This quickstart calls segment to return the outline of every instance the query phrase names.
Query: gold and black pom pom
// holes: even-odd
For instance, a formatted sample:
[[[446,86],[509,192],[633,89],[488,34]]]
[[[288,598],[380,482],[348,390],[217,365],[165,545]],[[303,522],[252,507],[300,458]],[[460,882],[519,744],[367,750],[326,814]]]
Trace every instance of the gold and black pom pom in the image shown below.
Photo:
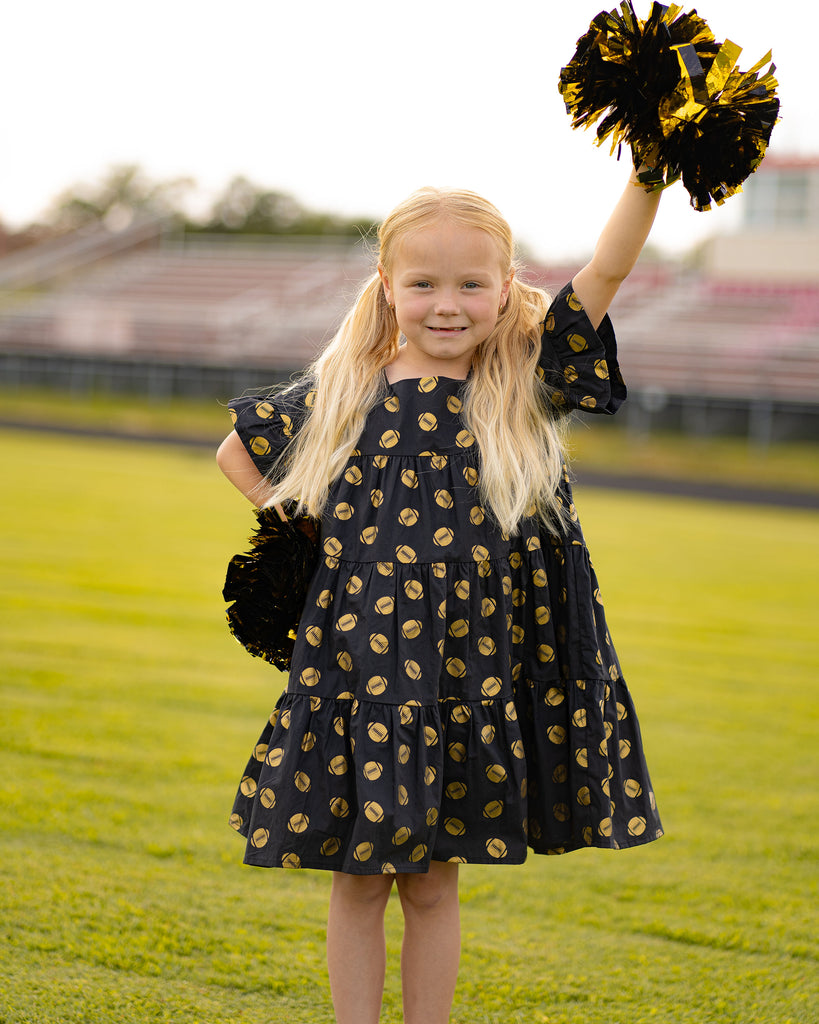
[[[286,671],[289,667],[298,627],[308,588],[318,557],[319,521],[310,517],[297,517],[283,521],[274,508],[257,510],[257,526],[250,539],[251,551],[233,556],[228,565],[223,594],[225,601],[232,602],[226,613],[230,632],[250,653]]]
[[[572,127],[596,126],[597,145],[610,140],[613,151],[624,143],[631,147],[636,168],[648,164],[653,170],[639,175],[646,189],[662,189],[681,178],[695,209],[706,210],[740,190],[742,182],[761,164],[780,110],[770,52],[746,73],[735,66],[742,49],[730,41],[720,44],[696,10],[681,15],[682,6],[654,3],[646,21],[637,18],[631,0],[625,0],[618,10],[599,13],[579,41],[573,59],[560,73],[559,88],[572,119]]]

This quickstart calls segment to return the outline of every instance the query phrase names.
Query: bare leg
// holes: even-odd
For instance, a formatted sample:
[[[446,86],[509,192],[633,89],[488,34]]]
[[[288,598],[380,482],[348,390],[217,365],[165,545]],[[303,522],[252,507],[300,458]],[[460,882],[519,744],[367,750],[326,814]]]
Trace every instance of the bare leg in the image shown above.
[[[402,951],[402,980],[405,1024],[447,1024],[455,989],[460,955],[460,931],[457,864],[432,861],[428,874],[398,874],[397,884],[405,920],[404,939]]]
[[[359,876],[336,872],[333,876],[327,928],[327,958],[331,989],[337,1024],[377,1024],[382,1002],[386,960],[384,929],[384,915],[394,876],[384,875]]]

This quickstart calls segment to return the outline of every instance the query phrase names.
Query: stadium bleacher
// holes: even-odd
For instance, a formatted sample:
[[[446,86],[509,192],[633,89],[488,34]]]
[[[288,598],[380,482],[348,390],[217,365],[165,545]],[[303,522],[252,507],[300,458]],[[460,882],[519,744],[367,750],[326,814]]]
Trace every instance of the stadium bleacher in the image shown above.
[[[225,386],[217,368],[247,371],[255,382],[286,376],[306,365],[330,334],[373,265],[365,246],[337,240],[319,243],[196,239],[176,242],[155,231],[155,245],[147,244],[144,230],[132,246],[116,246],[94,256],[86,239],[81,266],[61,264],[37,281],[35,253],[27,253],[28,280],[6,273],[0,260],[0,370],[8,383],[42,380],[47,367],[76,379],[78,361],[94,366],[84,377],[100,384],[108,365],[121,386],[130,369],[140,378],[138,367],[173,368],[189,382],[183,390]],[[633,393],[644,396],[644,408],[657,410],[677,400],[757,405],[761,402],[819,410],[819,284],[753,283],[716,278],[669,263],[640,263],[618,294],[611,313],[617,327],[623,371]],[[534,266],[526,278],[555,291],[577,268]],[[161,386],[166,394],[179,389],[172,379]]]

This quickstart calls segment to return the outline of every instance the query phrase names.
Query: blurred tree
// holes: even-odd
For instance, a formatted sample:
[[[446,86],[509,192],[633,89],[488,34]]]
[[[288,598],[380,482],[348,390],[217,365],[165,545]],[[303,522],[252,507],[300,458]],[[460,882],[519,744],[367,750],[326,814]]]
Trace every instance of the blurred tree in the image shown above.
[[[215,200],[209,216],[202,224],[186,223],[186,230],[261,235],[327,235],[359,237],[372,231],[373,221],[361,218],[345,218],[333,214],[309,210],[290,194],[262,188],[243,176],[236,176],[230,181],[221,195]]]
[[[254,183],[244,176],[235,176],[214,201],[209,211],[200,217],[194,217],[185,209],[189,195],[195,188],[195,180],[185,177],[157,182],[151,180],[137,164],[113,165],[98,181],[76,183],[57,196],[39,222],[27,228],[19,235],[23,245],[39,238],[101,224],[113,231],[123,229],[140,216],[159,216],[174,219],[188,232],[290,236],[337,236],[355,238],[367,235],[373,230],[375,220],[366,218],[346,218],[332,213],[309,210],[290,194],[265,188]]]
[[[181,178],[159,183],[150,181],[137,164],[114,165],[98,183],[75,184],[59,195],[45,215],[46,222],[60,232],[76,230],[87,225],[102,223],[111,230],[118,230],[128,226],[138,215],[161,216],[179,216],[180,205],[184,196],[195,185],[192,178]]]

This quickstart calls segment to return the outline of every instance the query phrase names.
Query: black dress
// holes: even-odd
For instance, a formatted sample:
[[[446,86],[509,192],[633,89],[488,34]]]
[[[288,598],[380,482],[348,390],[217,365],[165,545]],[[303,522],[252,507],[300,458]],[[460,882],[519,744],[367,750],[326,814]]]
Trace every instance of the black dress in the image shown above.
[[[618,848],[650,842],[662,834],[632,701],[607,630],[598,588],[564,473],[560,494],[572,517],[569,532],[557,538],[529,517],[515,537],[504,536],[481,506],[477,490],[479,459],[474,438],[460,419],[462,380],[431,377],[387,384],[385,400],[370,413],[357,447],[332,491],[322,522],[321,554],[301,619],[288,682],[246,768],[230,820],[247,841],[245,863],[262,866],[322,868],[360,874],[427,871],[431,860],[520,864],[530,848],[539,853],[561,853],[587,846]],[[596,333],[569,284],[555,299],[544,324],[541,369],[566,408],[613,413],[626,397],[608,317]],[[259,469],[265,473],[294,434],[312,398],[308,381],[283,394],[230,402],[235,428]]]

